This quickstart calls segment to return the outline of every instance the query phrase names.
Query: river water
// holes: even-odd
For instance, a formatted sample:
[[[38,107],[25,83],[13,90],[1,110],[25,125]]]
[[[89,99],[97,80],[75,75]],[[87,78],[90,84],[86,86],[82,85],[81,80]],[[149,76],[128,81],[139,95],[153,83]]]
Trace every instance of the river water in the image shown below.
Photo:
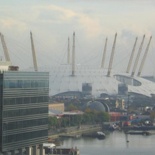
[[[154,155],[155,153],[155,135],[143,136],[145,135],[125,135],[124,132],[115,131],[106,135],[106,138],[103,140],[96,139],[90,138],[74,138],[64,139],[61,147],[69,147],[67,148],[74,147],[72,148],[77,147],[80,151],[80,155]]]

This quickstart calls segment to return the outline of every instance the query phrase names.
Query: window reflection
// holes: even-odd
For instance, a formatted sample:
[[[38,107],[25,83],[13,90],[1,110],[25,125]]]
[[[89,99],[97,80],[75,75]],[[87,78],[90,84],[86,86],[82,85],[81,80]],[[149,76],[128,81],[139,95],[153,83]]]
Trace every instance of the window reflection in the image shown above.
[[[43,141],[39,141],[39,142],[43,142],[48,135],[48,108],[47,104],[49,99],[48,92],[49,94],[49,73],[33,72],[5,72],[3,75],[1,88],[3,93],[2,92],[1,101],[3,106],[3,110],[1,114],[4,121],[2,121],[1,129],[5,134],[0,138],[3,140],[2,145],[8,149],[9,149],[8,146],[15,147],[21,144],[20,140],[21,141],[28,140],[27,143],[31,141],[32,143],[33,141],[35,145],[37,140],[33,138],[37,138]]]

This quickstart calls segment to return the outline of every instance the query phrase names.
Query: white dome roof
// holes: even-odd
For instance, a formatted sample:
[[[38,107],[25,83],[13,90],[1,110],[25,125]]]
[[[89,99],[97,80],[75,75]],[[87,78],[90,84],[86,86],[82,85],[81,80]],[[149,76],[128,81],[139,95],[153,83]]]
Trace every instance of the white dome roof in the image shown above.
[[[76,66],[75,76],[71,76],[71,65],[62,65],[58,67],[54,67],[50,69],[50,80],[49,78],[50,84],[50,89],[51,87],[50,94],[51,96],[61,93],[71,91],[82,91],[82,84],[85,83],[91,83],[92,85],[92,94],[94,97],[98,97],[103,93],[111,95],[116,95],[118,92],[118,86],[121,82],[117,79],[116,75],[121,77],[122,76],[125,81],[131,80],[132,79],[141,84],[137,86],[132,85],[128,85],[128,92],[136,93],[139,94],[147,96],[151,96],[151,94],[155,94],[155,83],[152,82],[140,77],[135,76],[133,79],[129,74],[120,74],[114,73],[109,77],[107,77],[107,72],[106,70],[93,68],[86,66]]]

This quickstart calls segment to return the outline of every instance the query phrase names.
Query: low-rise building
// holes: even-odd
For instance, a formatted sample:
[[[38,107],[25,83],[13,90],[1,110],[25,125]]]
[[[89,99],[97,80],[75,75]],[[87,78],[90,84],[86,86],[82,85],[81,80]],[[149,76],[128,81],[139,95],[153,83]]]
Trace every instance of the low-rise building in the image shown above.
[[[64,108],[64,103],[49,103],[49,110],[56,110],[62,112],[64,112],[65,106]]]

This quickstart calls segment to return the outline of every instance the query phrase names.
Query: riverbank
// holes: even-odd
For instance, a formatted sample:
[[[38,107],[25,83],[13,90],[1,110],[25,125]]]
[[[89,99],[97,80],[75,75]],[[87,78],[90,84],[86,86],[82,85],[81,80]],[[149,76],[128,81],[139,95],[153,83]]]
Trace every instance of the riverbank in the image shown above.
[[[50,133],[49,131],[48,139],[49,137],[49,142],[60,137],[63,137],[64,135],[70,137],[76,137],[84,133],[89,133],[87,132],[91,133],[89,132],[101,131],[103,129],[102,126],[97,124],[98,125],[83,125],[79,127],[77,126],[73,127],[69,127],[62,130],[63,131],[59,131],[56,133]]]
[[[80,127],[78,126],[63,128],[56,131],[58,132],[49,132],[49,139],[56,139],[60,137],[78,137],[83,134],[86,133],[90,133],[98,131],[109,131],[107,130],[111,131],[109,127],[112,122],[107,122],[101,125],[99,124],[91,125],[81,125]],[[136,126],[138,127],[132,126],[124,126],[126,127],[122,127],[118,129],[121,130],[125,132],[125,133],[132,130],[133,131],[148,131],[150,135],[151,134],[155,134],[155,126]],[[113,130],[115,130],[114,128]]]

